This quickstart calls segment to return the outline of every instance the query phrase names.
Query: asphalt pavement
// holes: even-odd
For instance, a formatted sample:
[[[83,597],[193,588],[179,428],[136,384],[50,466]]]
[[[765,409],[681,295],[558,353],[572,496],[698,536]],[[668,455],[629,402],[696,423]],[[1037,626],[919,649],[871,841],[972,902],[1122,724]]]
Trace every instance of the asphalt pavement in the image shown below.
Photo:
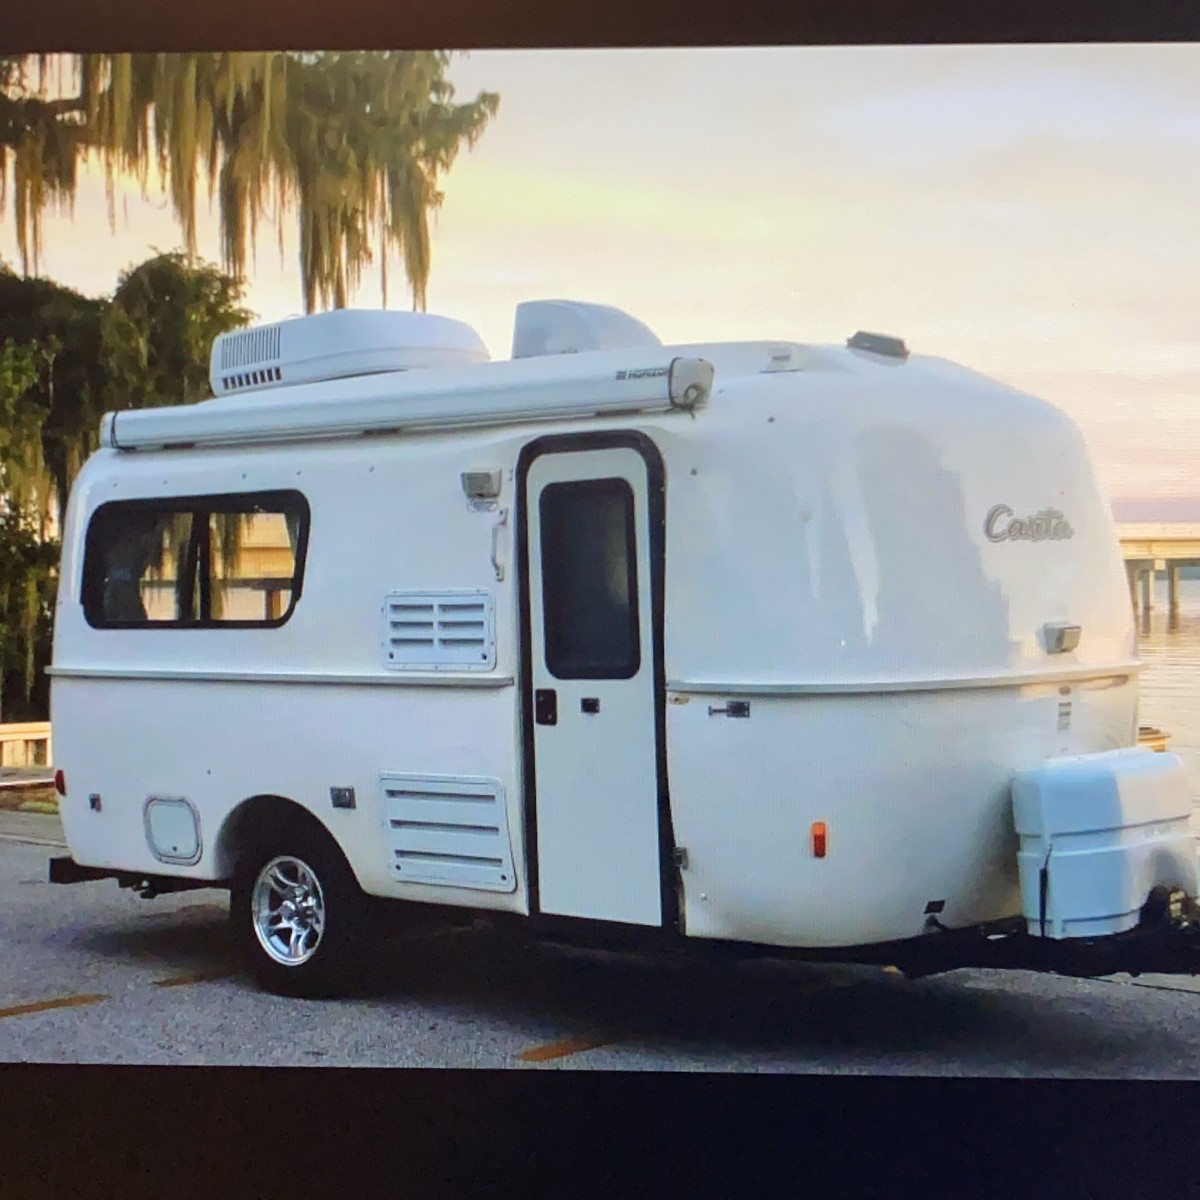
[[[47,883],[47,860],[61,850],[62,832],[56,816],[0,811],[0,1062],[557,1068],[1016,1077],[1200,1079],[1200,981],[1176,977],[1083,981],[1024,973],[963,971],[911,982],[881,969],[766,962],[731,966],[686,959],[671,963],[517,946],[481,929],[383,937],[361,993],[353,999],[309,1003],[262,994],[236,970],[229,942],[226,893],[205,890],[145,901],[110,881],[64,886]]]

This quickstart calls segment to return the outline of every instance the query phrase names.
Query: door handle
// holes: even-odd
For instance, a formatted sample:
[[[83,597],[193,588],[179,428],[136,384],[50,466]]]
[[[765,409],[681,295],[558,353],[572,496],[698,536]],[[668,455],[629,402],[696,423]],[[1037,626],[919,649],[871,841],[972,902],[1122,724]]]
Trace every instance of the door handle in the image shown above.
[[[555,689],[536,689],[534,696],[535,722],[540,725],[557,725],[557,695]]]

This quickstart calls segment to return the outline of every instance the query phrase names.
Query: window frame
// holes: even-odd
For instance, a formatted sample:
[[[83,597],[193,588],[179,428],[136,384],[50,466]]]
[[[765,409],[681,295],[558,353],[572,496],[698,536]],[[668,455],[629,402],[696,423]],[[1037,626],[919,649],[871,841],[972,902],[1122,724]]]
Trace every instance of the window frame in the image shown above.
[[[643,666],[642,629],[637,529],[637,492],[625,476],[607,476],[600,478],[557,480],[543,486],[538,495],[542,623],[542,656],[547,670],[556,680],[627,680],[637,677]],[[546,569],[547,547],[544,518],[546,498],[549,493],[569,491],[575,495],[619,495],[625,502],[624,536],[629,594],[629,629],[632,635],[632,655],[621,666],[593,667],[581,670],[565,667],[553,654],[549,603],[551,590],[548,585],[550,577]]]
[[[306,496],[297,489],[285,489],[146,497],[108,500],[90,513],[84,540],[84,555],[78,597],[87,623],[95,629],[147,630],[246,629],[279,628],[290,620],[301,597],[306,566],[312,512]],[[188,564],[195,563],[194,575],[188,586],[194,609],[199,613],[206,592],[211,598],[211,559],[206,550],[213,515],[230,514],[252,515],[263,510],[288,516],[293,513],[300,515],[289,604],[279,617],[248,620],[179,619],[167,621],[117,621],[102,616],[99,547],[96,534],[98,519],[114,510],[134,512],[158,512],[165,516],[189,512],[193,520],[186,551]]]

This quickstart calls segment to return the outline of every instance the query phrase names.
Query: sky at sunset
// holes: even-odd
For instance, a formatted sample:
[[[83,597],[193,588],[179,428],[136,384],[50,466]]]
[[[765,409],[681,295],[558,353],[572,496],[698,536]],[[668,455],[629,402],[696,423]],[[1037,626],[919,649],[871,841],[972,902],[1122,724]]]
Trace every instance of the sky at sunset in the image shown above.
[[[429,310],[465,319],[478,329],[495,358],[509,355],[514,306],[525,298],[566,297],[613,304],[638,316],[666,341],[773,338],[839,342],[859,328],[902,335],[914,351],[943,355],[1053,400],[1078,421],[1094,450],[1105,486],[1134,519],[1200,519],[1200,46],[1078,46],[479,52],[455,61],[450,74],[464,99],[482,88],[501,93],[500,113],[475,150],[462,155],[444,183],[446,200],[435,224]],[[47,218],[42,273],[92,294],[110,291],[120,270],[180,241],[167,201],[123,186],[112,233],[100,175],[88,172],[73,215]],[[282,266],[272,231],[263,229],[247,302],[266,321],[300,311],[295,240],[289,225]],[[11,211],[0,216],[0,258],[17,263]],[[200,252],[219,257],[215,217],[202,211]],[[354,304],[379,306],[379,277],[369,275]],[[392,306],[406,305],[393,278]]]

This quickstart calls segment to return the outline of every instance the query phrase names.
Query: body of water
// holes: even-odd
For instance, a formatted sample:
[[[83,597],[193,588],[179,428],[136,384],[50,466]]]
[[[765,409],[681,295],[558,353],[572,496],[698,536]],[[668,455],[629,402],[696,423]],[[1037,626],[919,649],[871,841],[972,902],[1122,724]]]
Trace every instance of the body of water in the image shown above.
[[[1169,627],[1165,577],[1155,582],[1152,611],[1148,622],[1140,618],[1139,652],[1145,664],[1140,681],[1139,724],[1155,726],[1170,735],[1168,749],[1180,756],[1188,770],[1196,803],[1200,807],[1200,579],[1182,580],[1180,588],[1180,612],[1177,626]],[[1193,826],[1200,832],[1199,814]]]

